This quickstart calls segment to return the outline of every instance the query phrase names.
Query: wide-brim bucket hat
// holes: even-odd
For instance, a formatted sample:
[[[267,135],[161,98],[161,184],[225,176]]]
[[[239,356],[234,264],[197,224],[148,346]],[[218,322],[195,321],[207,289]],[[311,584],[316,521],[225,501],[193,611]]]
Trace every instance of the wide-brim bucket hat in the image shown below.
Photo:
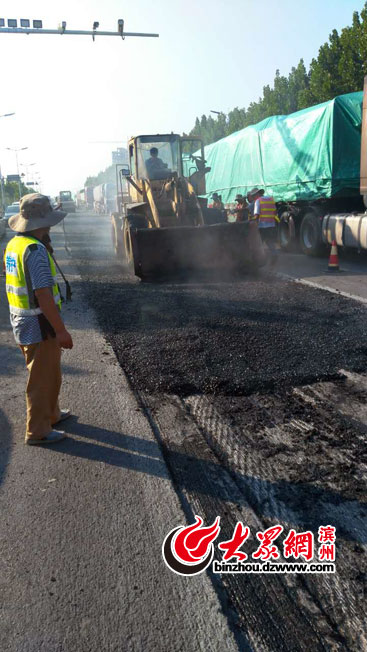
[[[256,195],[259,194],[264,195],[264,190],[259,188],[255,187],[248,192],[247,196],[248,198],[252,198]]]
[[[35,230],[41,228],[54,226],[64,219],[67,213],[60,210],[53,210],[48,197],[38,193],[32,193],[24,196],[21,200],[19,213],[9,218],[8,223],[9,227],[14,231],[21,233]]]

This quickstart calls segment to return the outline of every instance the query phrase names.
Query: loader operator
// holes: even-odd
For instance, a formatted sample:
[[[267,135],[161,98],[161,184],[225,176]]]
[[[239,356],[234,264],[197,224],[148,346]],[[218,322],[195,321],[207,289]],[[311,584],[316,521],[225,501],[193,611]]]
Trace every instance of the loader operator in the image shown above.
[[[150,149],[150,158],[145,161],[145,164],[148,177],[152,180],[155,180],[167,178],[168,174],[168,164],[164,163],[162,159],[158,157],[158,150],[155,146]]]
[[[278,256],[276,246],[277,231],[276,226],[279,221],[276,208],[274,197],[265,195],[263,189],[253,188],[248,194],[248,200],[254,203],[252,219],[257,220],[262,242],[267,245],[271,258],[271,266],[276,263]]]

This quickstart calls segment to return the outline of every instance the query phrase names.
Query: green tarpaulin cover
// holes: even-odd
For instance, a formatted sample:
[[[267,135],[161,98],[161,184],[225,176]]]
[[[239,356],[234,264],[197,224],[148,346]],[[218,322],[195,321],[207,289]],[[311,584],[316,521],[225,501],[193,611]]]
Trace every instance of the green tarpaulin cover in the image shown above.
[[[221,194],[223,203],[233,202],[237,193],[245,194],[255,186],[265,189],[266,193],[273,195],[276,201],[312,200],[323,197],[359,195],[361,125],[363,92],[356,92],[339,96],[332,100],[286,116],[274,116],[239,131],[205,148],[205,156],[211,169],[206,177],[208,198],[214,192]]]

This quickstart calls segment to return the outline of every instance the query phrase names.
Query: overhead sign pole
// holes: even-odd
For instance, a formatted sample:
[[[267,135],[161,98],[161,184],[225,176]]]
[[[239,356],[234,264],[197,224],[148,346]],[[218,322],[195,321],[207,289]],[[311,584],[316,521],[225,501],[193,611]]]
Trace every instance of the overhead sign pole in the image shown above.
[[[116,32],[112,31],[98,31],[99,23],[97,22],[93,23],[93,30],[67,30],[65,21],[61,22],[58,29],[44,29],[42,26],[42,21],[33,21],[33,28],[30,27],[30,20],[26,19],[20,19],[21,27],[17,27],[17,20],[15,19],[8,20],[8,27],[5,26],[5,19],[0,19],[0,33],[17,34],[45,34],[68,35],[73,35],[92,36],[93,40],[97,36],[117,36],[123,39],[126,37],[139,37],[158,38],[159,34],[154,33],[124,32],[124,19],[118,19],[118,29]]]

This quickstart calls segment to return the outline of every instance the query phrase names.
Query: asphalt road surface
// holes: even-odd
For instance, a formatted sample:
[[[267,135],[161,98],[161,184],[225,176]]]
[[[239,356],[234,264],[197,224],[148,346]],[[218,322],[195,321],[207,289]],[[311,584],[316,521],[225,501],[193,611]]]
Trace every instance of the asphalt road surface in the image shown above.
[[[112,255],[107,217],[79,214],[66,218],[66,239],[71,258],[65,258],[65,268],[72,275],[77,302],[66,309],[83,352],[66,375],[68,399],[78,417],[68,428],[71,437],[59,454],[38,450],[29,469],[29,452],[8,442],[8,469],[0,497],[17,504],[16,518],[5,501],[8,528],[4,537],[6,580],[15,583],[5,600],[6,632],[10,642],[15,616],[31,602],[32,625],[18,625],[20,645],[11,642],[5,650],[228,650],[358,650],[367,648],[366,613],[366,518],[367,336],[364,294],[365,262],[353,257],[345,262],[346,271],[331,280],[325,272],[327,260],[309,260],[301,256],[282,256],[278,267],[283,277],[263,272],[256,278],[184,283],[141,283]],[[316,543],[319,525],[336,526],[336,574],[206,574],[186,579],[173,574],[163,565],[158,544],[173,526],[193,522],[195,513],[208,525],[221,516],[221,540],[229,539],[238,520],[249,527],[252,534],[243,549],[250,555],[258,544],[255,533],[279,523],[284,529],[277,542],[279,547],[290,529],[314,532]],[[43,561],[52,578],[41,598],[32,564],[26,565],[25,541],[42,539],[40,532],[48,534],[35,556],[37,573],[44,579]],[[41,507],[30,489],[35,472],[40,475]],[[332,288],[333,293],[292,281],[290,277]],[[9,399],[14,395],[14,380],[5,383]],[[54,234],[62,257],[62,232]],[[28,626],[32,630],[33,643],[24,642]],[[361,303],[337,292],[361,296]],[[28,586],[32,588],[30,602],[24,596]],[[33,622],[39,602],[42,612]],[[79,586],[88,597],[79,598]],[[106,553],[112,560],[107,570]],[[48,630],[41,639],[40,628]],[[73,361],[74,352],[64,358]]]

